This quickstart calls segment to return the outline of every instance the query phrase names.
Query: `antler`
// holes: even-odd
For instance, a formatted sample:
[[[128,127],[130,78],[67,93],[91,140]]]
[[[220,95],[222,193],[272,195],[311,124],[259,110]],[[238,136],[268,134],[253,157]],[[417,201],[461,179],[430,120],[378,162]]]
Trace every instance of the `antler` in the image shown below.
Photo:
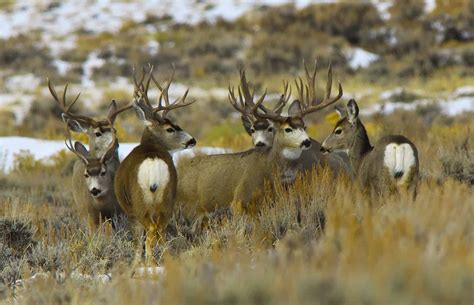
[[[150,64],[150,69],[149,76],[144,86],[143,81],[144,77],[143,76],[139,85],[138,85],[135,77],[134,76],[135,83],[135,87],[139,94],[136,95],[142,97],[144,101],[151,111],[156,114],[160,111],[163,111],[161,116],[165,118],[168,113],[172,110],[178,108],[190,105],[196,101],[196,99],[193,99],[186,101],[187,96],[189,92],[189,88],[185,91],[184,95],[176,99],[174,102],[170,103],[169,95],[168,91],[173,80],[175,71],[175,66],[173,63],[173,68],[171,76],[163,87],[154,77],[153,72],[154,67]],[[154,107],[151,103],[148,97],[148,91],[151,80],[157,86],[160,91],[158,106]]]
[[[281,96],[277,104],[271,109],[267,108],[262,104],[266,96],[267,91],[265,90],[264,94],[258,98],[257,102],[254,102],[254,90],[250,90],[248,82],[246,78],[245,70],[241,68],[240,73],[240,84],[238,87],[238,92],[239,100],[237,101],[234,88],[229,86],[229,95],[228,95],[231,105],[245,117],[249,118],[252,117],[257,116],[258,109],[260,109],[265,113],[274,113],[279,115],[291,96],[291,89],[289,86],[288,82],[283,81],[284,88],[284,92]]]
[[[115,121],[116,116],[122,112],[127,110],[133,107],[133,102],[131,103],[129,103],[109,113],[108,112],[107,118],[111,124]],[[113,98],[112,103],[116,104],[115,98],[114,100]]]
[[[342,97],[343,93],[342,85],[339,83],[338,89],[339,87],[338,95],[334,98],[330,99],[332,87],[332,67],[329,63],[327,81],[325,93],[323,100],[318,100],[316,96],[315,84],[316,80],[317,70],[317,62],[315,59],[315,64],[313,72],[310,74],[307,66],[304,61],[304,66],[306,78],[306,83],[304,84],[301,77],[295,80],[296,85],[299,99],[301,103],[303,109],[302,110],[301,116],[314,112],[318,111],[338,101]]]
[[[69,126],[69,124],[66,124],[67,127],[66,132],[67,138],[66,136],[65,143],[66,147],[78,157],[87,165],[89,161],[88,161],[87,157],[78,152],[74,147],[74,146],[72,142],[72,138]]]
[[[65,140],[65,144],[67,148],[77,156],[87,165],[89,162],[89,158],[76,150],[72,142],[72,138],[70,130],[68,123],[67,125],[66,134],[67,136]],[[100,163],[104,164],[107,158],[108,159],[110,155],[114,153],[117,146],[118,141],[116,136],[115,133],[112,133],[113,137],[112,140],[107,148],[105,152],[100,159]]]
[[[94,124],[97,123],[95,120],[89,117],[71,112],[71,109],[73,106],[77,101],[79,99],[80,93],[76,96],[74,100],[68,105],[67,106],[66,100],[66,96],[67,92],[68,84],[65,85],[62,97],[62,99],[60,99],[52,83],[48,77],[48,87],[50,92],[60,108],[63,112],[63,114],[64,114],[71,118],[84,121],[88,123]]]

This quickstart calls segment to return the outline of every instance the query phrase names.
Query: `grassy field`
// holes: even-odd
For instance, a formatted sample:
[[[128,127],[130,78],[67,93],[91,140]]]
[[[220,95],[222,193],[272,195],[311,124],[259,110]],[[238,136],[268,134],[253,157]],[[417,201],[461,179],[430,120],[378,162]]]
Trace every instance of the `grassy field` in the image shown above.
[[[366,198],[351,182],[335,178],[329,173],[321,171],[300,179],[289,189],[278,188],[274,195],[268,194],[261,199],[262,213],[255,217],[216,218],[202,233],[192,230],[193,224],[184,222],[177,216],[170,228],[167,242],[156,247],[155,257],[165,271],[159,274],[144,275],[137,272],[139,265],[133,264],[134,248],[125,230],[113,235],[110,224],[105,224],[97,233],[87,229],[85,210],[73,204],[70,183],[71,155],[58,156],[55,165],[36,164],[27,158],[19,160],[13,173],[0,177],[0,293],[2,303],[38,304],[342,304],[473,304],[474,250],[472,221],[474,217],[473,190],[474,165],[471,139],[474,121],[468,114],[453,119],[440,117],[427,121],[428,116],[413,112],[397,112],[389,116],[375,116],[365,121],[373,141],[382,135],[394,132],[407,134],[419,148],[422,180],[418,198],[413,203],[407,195],[385,198]],[[322,133],[331,128],[329,120],[311,128]],[[243,146],[241,139],[225,143],[236,148]]]

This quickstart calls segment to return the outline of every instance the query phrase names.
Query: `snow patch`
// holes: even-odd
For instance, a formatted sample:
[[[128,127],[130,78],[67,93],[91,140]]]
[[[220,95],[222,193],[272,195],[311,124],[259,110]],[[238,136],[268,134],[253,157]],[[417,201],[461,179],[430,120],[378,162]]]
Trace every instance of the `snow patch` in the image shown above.
[[[349,66],[353,69],[355,70],[361,68],[365,68],[369,66],[370,64],[379,59],[379,55],[372,53],[360,48],[354,48],[347,51],[346,55],[349,61]]]
[[[64,141],[56,140],[58,141],[37,139],[24,137],[0,137],[0,170],[6,173],[10,172],[13,168],[16,155],[27,152],[31,154],[35,160],[40,160],[46,163],[51,162],[50,158],[59,152],[66,149]],[[217,147],[197,147],[180,151],[173,154],[173,159],[176,165],[181,158],[191,158],[199,154],[205,154],[207,155],[233,152],[231,150]],[[121,161],[140,143],[119,143],[119,157]]]

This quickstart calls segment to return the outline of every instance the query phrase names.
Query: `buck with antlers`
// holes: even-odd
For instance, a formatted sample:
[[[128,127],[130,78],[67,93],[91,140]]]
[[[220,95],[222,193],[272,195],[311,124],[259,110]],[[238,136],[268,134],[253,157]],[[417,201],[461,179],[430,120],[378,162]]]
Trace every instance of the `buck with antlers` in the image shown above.
[[[238,102],[232,90],[230,97],[232,106],[241,113],[242,122],[246,131],[252,138],[253,144],[257,147],[268,147],[272,146],[275,134],[274,124],[269,120],[260,118],[252,114],[251,110],[253,106],[253,97],[254,93],[250,90],[246,79],[245,72],[241,70],[240,75],[241,83],[247,85],[239,87],[238,95],[239,99]],[[311,145],[310,149],[303,151],[298,161],[294,163],[298,171],[308,171],[320,166],[329,167],[334,173],[339,174],[339,173],[350,174],[350,166],[347,157],[343,154],[334,153],[324,154],[320,151],[321,144],[316,140],[311,138]],[[316,98],[315,82],[316,76],[316,63],[313,73],[310,74],[306,65],[304,64],[307,80],[305,85],[300,77],[296,82],[300,103],[292,104],[295,106],[289,108],[289,116],[296,115],[304,108],[307,108],[313,105],[316,105],[322,101]],[[291,90],[288,90],[288,83],[284,82],[284,92],[281,96],[278,102],[271,111],[281,114],[285,105],[291,96]],[[332,70],[329,66],[328,73],[328,82],[326,95],[329,96],[330,92],[332,77]],[[269,110],[261,105],[260,110],[266,112]]]
[[[359,118],[359,109],[355,100],[351,99],[347,104],[346,109],[336,108],[341,118],[337,123],[333,131],[325,140],[322,145],[321,150],[327,152],[342,150],[347,152],[349,156],[351,165],[361,186],[365,189],[371,189],[378,193],[390,192],[395,192],[401,189],[407,189],[411,191],[414,199],[416,197],[419,174],[419,162],[417,149],[413,143],[405,137],[400,135],[390,135],[382,138],[373,146],[371,145],[365,128]]]
[[[258,191],[263,189],[266,181],[273,183],[275,178],[274,170],[278,171],[284,180],[292,181],[296,174],[294,163],[300,158],[302,151],[310,148],[312,142],[305,131],[304,116],[310,113],[318,111],[336,102],[342,95],[342,88],[340,84],[338,97],[331,98],[326,94],[326,99],[319,104],[303,107],[299,101],[292,102],[289,116],[282,116],[278,108],[273,110],[266,108],[259,110],[265,98],[265,92],[256,102],[246,103],[251,106],[249,112],[259,119],[271,121],[275,129],[273,145],[269,147],[256,148],[240,153],[198,156],[192,159],[181,161],[178,166],[178,184],[177,203],[182,205],[182,209],[186,217],[203,216],[209,212],[232,205],[233,209],[244,210],[254,209],[252,204],[257,196]],[[241,77],[239,92],[247,92],[248,83]],[[229,98],[232,103],[236,103],[233,89],[229,87]],[[286,103],[287,98],[283,98],[281,103]],[[283,95],[288,96],[287,92]]]
[[[177,183],[177,177],[170,151],[188,148],[195,145],[196,141],[193,137],[183,130],[167,116],[171,110],[192,104],[195,100],[186,101],[188,90],[178,99],[171,103],[167,92],[173,79],[174,69],[170,78],[164,86],[160,85],[153,75],[153,68],[151,67],[148,79],[145,84],[135,81],[136,97],[133,106],[137,116],[145,125],[140,144],[122,161],[115,178],[115,190],[120,205],[129,217],[130,222],[136,227],[140,224],[146,229],[145,253],[148,260],[152,260],[152,250],[157,238],[164,239],[164,231],[173,212]],[[159,101],[156,107],[151,104],[148,95],[149,84],[152,80],[160,91]]]
[[[90,227],[96,227],[100,224],[102,220],[111,218],[115,215],[121,214],[121,210],[115,198],[113,186],[113,178],[120,162],[118,155],[118,142],[116,138],[116,132],[113,126],[116,118],[118,114],[132,107],[131,105],[126,105],[119,108],[113,99],[110,105],[107,117],[97,120],[90,117],[72,112],[72,108],[79,98],[79,93],[69,105],[66,101],[68,85],[66,83],[61,99],[54,88],[54,86],[48,79],[48,85],[50,92],[60,108],[62,112],[62,117],[67,126],[69,138],[70,138],[70,130],[75,132],[86,133],[89,139],[89,147],[90,151],[85,150],[80,143],[72,146],[70,142],[68,148],[73,150],[80,158],[74,165],[72,178],[73,192],[73,199],[79,209],[87,209]],[[78,151],[74,148],[77,145]]]

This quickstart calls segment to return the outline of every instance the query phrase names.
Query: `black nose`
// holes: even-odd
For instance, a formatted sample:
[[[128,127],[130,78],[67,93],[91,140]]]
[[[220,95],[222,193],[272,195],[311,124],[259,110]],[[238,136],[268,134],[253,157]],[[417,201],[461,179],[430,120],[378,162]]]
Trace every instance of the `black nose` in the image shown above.
[[[302,142],[302,146],[306,147],[304,148],[309,148],[311,145],[311,141],[308,139],[307,139]]]
[[[261,147],[265,146],[265,143],[264,143],[260,141],[255,144],[257,147]]]
[[[90,192],[93,196],[98,196],[101,192],[101,190],[94,187]]]
[[[186,144],[186,147],[191,147],[196,145],[196,140],[194,138],[190,139]]]

